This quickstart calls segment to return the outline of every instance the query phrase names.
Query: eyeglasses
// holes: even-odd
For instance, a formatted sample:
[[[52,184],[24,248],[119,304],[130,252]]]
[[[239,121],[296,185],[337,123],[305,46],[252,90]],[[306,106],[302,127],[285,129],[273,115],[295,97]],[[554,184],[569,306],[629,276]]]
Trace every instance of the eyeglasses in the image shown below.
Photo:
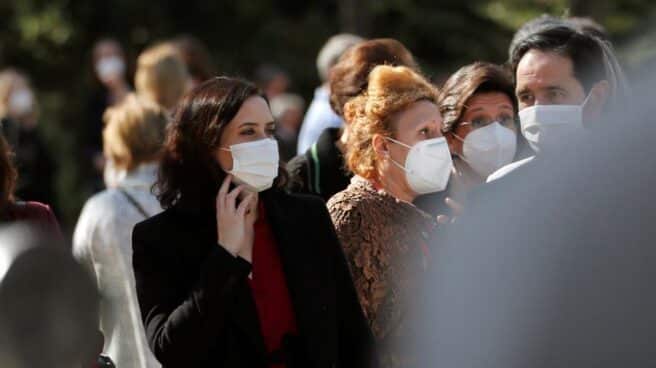
[[[510,115],[504,114],[506,115],[501,115],[495,118],[482,117],[480,118],[475,118],[468,122],[462,122],[458,125],[469,125],[471,128],[473,130],[487,126],[496,122],[505,127],[512,129],[516,126],[517,121],[515,117]]]

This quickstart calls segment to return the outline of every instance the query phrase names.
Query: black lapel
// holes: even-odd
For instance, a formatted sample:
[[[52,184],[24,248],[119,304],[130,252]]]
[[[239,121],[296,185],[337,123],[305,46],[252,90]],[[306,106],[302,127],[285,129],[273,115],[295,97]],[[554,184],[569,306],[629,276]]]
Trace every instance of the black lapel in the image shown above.
[[[322,306],[326,303],[316,290],[322,286],[320,278],[323,271],[317,268],[318,264],[314,261],[317,255],[312,250],[312,245],[309,240],[304,238],[302,227],[311,220],[301,216],[302,209],[285,208],[290,205],[283,200],[287,194],[274,189],[266,192],[263,197],[268,219],[271,225],[279,249],[282,264],[299,331],[308,343],[309,354],[315,361],[320,362],[327,358],[323,355],[327,350],[324,344],[326,337],[323,331],[330,326],[323,326],[330,321],[321,317]]]
[[[302,243],[298,236],[298,226],[302,226],[294,216],[294,212],[284,208],[284,205],[281,200],[286,194],[273,189],[264,193],[263,198],[268,220],[271,226],[279,250],[284,272],[290,293],[296,294],[299,290],[298,276],[297,263],[292,261],[303,257]],[[297,304],[293,301],[295,306]]]
[[[235,289],[234,300],[229,312],[235,325],[244,333],[253,344],[257,353],[266,356],[267,352],[261,332],[258,315],[255,303],[249,286],[247,280],[243,280]],[[207,239],[207,241],[203,241],[204,244],[217,244],[216,236],[217,232],[215,216],[214,211],[200,214],[196,213],[196,220],[191,222],[193,227],[189,234],[194,234],[202,239]]]
[[[262,354],[262,356],[267,356],[266,347],[262,336],[260,323],[255,303],[251,293],[250,288],[247,284],[247,281],[244,281],[242,286],[238,287],[235,295],[235,299],[231,313],[235,323],[249,338],[254,345],[258,354]]]

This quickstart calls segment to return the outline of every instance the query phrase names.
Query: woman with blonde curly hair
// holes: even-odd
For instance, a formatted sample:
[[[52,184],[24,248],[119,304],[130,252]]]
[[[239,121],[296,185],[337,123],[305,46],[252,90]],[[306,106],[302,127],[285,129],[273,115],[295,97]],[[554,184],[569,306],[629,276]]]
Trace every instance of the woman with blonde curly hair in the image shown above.
[[[377,66],[370,74],[367,90],[345,104],[344,115],[351,127],[346,156],[348,168],[356,175],[348,188],[332,197],[328,203],[329,210],[347,257],[362,306],[383,353],[382,362],[387,366],[408,366],[412,358],[386,348],[391,344],[404,338],[405,302],[411,299],[418,287],[420,277],[429,265],[430,252],[427,246],[430,234],[436,225],[435,219],[411,204],[418,195],[445,190],[452,168],[452,163],[448,145],[441,132],[442,120],[437,103],[438,90],[417,73],[406,67]]]

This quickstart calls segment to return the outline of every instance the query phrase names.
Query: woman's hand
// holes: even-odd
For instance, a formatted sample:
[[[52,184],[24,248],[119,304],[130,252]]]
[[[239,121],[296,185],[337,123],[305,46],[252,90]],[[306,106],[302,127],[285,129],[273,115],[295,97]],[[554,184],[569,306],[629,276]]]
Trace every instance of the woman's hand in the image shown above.
[[[445,200],[446,205],[450,208],[452,214],[451,216],[443,215],[437,215],[437,222],[440,224],[445,224],[454,223],[457,217],[463,214],[464,209],[463,205],[449,197],[448,196]]]
[[[453,197],[463,198],[465,197],[461,195],[467,186],[464,182],[457,170],[455,165],[454,165],[451,172],[450,183],[450,192],[444,201],[449,208],[450,215],[441,214],[436,217],[437,222],[442,225],[456,222],[456,218],[462,215],[464,211],[464,207],[462,203],[454,200]]]
[[[242,184],[229,192],[228,191],[232,176],[228,175],[222,184],[216,198],[216,207],[217,237],[219,245],[235,256],[240,256],[250,262],[252,258],[252,251],[254,235],[253,227],[256,217],[255,204],[257,200],[257,193],[251,193],[245,194],[245,188]],[[237,205],[237,198],[242,198],[241,202]]]

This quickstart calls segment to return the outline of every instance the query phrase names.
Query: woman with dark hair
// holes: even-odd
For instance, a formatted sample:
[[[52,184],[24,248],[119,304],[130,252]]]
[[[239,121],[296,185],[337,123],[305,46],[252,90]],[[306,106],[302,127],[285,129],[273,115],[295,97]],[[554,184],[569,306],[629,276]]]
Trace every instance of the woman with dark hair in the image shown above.
[[[27,202],[16,200],[14,196],[14,192],[16,184],[18,178],[18,174],[12,162],[12,153],[8,144],[0,133],[0,224],[15,222],[26,222],[33,226],[35,230],[46,234],[55,236],[57,239],[62,240],[62,235],[57,221],[49,206],[38,202]]]
[[[438,103],[443,120],[442,132],[448,142],[454,165],[453,179],[447,191],[419,197],[415,202],[418,207],[440,217],[440,222],[448,222],[450,218],[459,215],[461,204],[467,202],[469,194],[475,187],[483,184],[490,175],[519,157],[525,157],[530,154],[524,139],[518,134],[517,107],[512,78],[509,71],[500,66],[485,62],[476,62],[461,68],[448,78],[443,87],[439,96]]]
[[[484,62],[477,62],[461,68],[448,79],[442,89],[439,101],[439,106],[444,120],[442,130],[449,144],[451,152],[455,155],[454,164],[458,178],[465,188],[459,188],[466,190],[473,186],[482,184],[490,174],[513,161],[518,151],[518,143],[524,143],[518,136],[517,106],[512,78],[509,72],[501,66]]]
[[[237,79],[221,77],[206,81],[184,97],[169,128],[156,187],[164,212],[136,225],[133,232],[133,262],[139,303],[150,347],[164,367],[204,367],[210,365],[228,367],[365,367],[372,365],[372,337],[357,299],[348,268],[328,212],[320,199],[286,194],[283,190],[286,174],[279,166],[277,145],[273,138],[275,126],[265,95],[250,83]]]

